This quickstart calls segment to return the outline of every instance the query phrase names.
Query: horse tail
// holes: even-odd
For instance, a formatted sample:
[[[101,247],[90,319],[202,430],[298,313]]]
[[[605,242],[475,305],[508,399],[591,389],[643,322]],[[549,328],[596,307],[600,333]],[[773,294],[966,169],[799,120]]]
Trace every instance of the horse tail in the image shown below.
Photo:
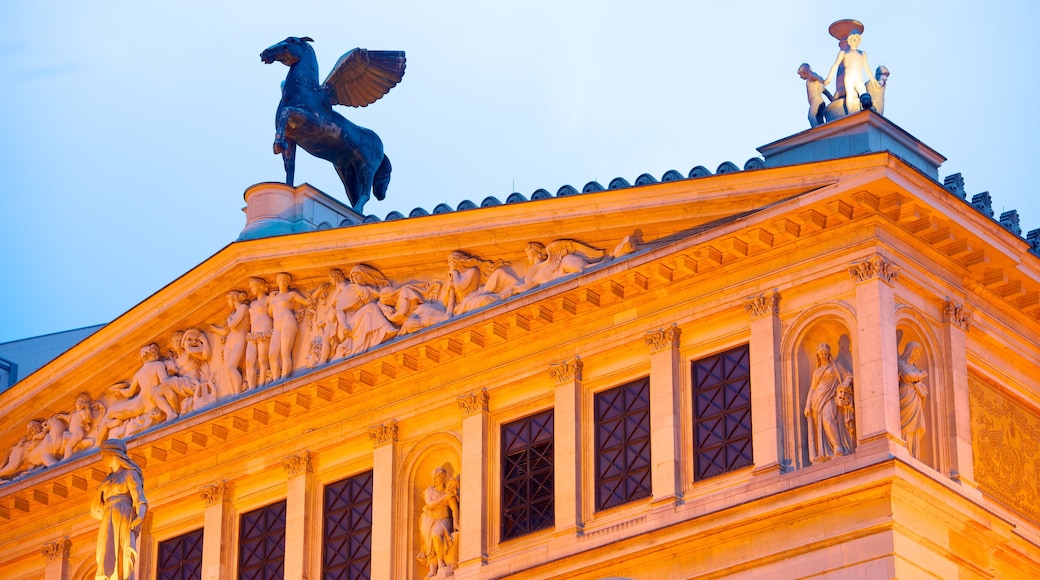
[[[392,167],[388,157],[384,155],[382,160],[374,176],[373,183],[373,191],[377,200],[384,200],[390,179]]]

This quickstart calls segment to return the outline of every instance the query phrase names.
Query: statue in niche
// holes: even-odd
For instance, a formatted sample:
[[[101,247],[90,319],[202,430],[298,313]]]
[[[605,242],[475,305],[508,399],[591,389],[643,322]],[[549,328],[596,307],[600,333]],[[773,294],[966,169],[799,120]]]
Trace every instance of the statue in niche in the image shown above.
[[[536,242],[530,242],[526,249],[529,265],[522,282],[517,285],[519,291],[528,290],[561,277],[568,275],[582,272],[605,257],[605,251],[587,245],[575,240],[563,239],[554,241],[546,245]]]
[[[379,270],[364,264],[358,264],[351,269],[349,279],[338,279],[343,273],[335,269],[330,274],[336,281],[336,288],[333,300],[337,318],[338,334],[339,343],[335,354],[335,358],[346,358],[365,351],[396,336],[397,329],[388,321],[378,303],[380,291],[391,284]]]
[[[109,472],[100,485],[91,506],[91,515],[100,521],[96,552],[97,572],[95,577],[99,580],[134,580],[138,555],[137,542],[141,527],[147,511],[147,503],[144,492],[142,469],[128,457],[126,443],[117,439],[110,439],[101,443],[101,460]]]
[[[425,504],[422,509],[419,524],[422,545],[418,557],[419,561],[428,566],[429,570],[426,578],[434,578],[442,569],[453,570],[458,561],[458,529],[459,513],[458,478],[448,478],[445,468],[434,468],[432,475],[433,484],[425,489],[423,496]]]
[[[399,328],[397,335],[402,336],[450,319],[446,310],[438,299],[442,287],[441,283],[429,284],[412,283],[403,285],[396,289],[388,287],[381,290],[379,297],[380,306],[385,317]]]
[[[927,373],[914,365],[924,350],[919,343],[911,341],[906,344],[898,362],[901,434],[910,453],[916,458],[920,458],[921,441],[925,431],[925,410],[924,406],[928,392],[923,380],[927,377]]]
[[[248,294],[240,290],[231,290],[226,295],[227,304],[231,311],[224,325],[210,325],[210,330],[216,334],[222,337],[224,343],[222,351],[222,368],[224,377],[220,384],[227,385],[227,392],[222,392],[221,396],[242,392],[244,385],[244,379],[242,374],[239,370],[244,360],[247,347],[250,322],[248,299]]]
[[[153,409],[158,409],[167,419],[179,416],[170,404],[168,398],[163,392],[163,383],[170,379],[166,364],[159,358],[159,349],[158,344],[152,343],[142,348],[139,354],[143,365],[134,375],[130,383],[123,382],[113,385],[110,389],[114,397],[100,423],[99,440],[107,439],[110,430],[118,430],[113,434],[123,438],[146,427],[154,423]],[[126,423],[135,419],[141,419],[135,423]]]
[[[825,96],[828,101],[833,101],[833,97],[824,84],[824,79],[814,72],[808,63],[803,63],[798,67],[797,74],[806,82],[806,91],[809,104],[808,117],[811,127],[815,127],[825,122],[824,112],[826,107]]]
[[[834,22],[829,28],[829,33],[840,41],[844,41],[848,45],[840,49],[836,60],[824,81],[824,85],[829,85],[839,79],[839,67],[844,75],[840,80],[840,86],[836,86],[834,101],[843,98],[845,114],[850,115],[861,111],[861,96],[867,95],[867,84],[878,85],[871,73],[866,52],[858,49],[864,29],[863,23],[855,20],[847,19]]]
[[[854,433],[854,411],[852,385],[852,374],[835,361],[832,355],[830,346],[826,343],[821,343],[816,350],[818,367],[813,373],[807,396],[804,413],[808,428],[809,459],[813,463],[825,461],[837,456],[849,455],[853,450]]]
[[[104,414],[105,408],[100,401],[94,401],[88,392],[82,392],[75,398],[75,406],[73,411],[59,415],[67,424],[68,428],[64,436],[63,453],[62,459],[67,459],[77,452],[93,447],[97,441],[96,434],[100,419]]]
[[[450,253],[448,262],[449,270],[447,284],[446,311],[449,317],[461,314],[507,298],[512,297],[519,279],[511,270],[508,262],[484,260],[460,250]]]
[[[333,110],[332,105],[366,106],[381,98],[403,79],[406,60],[403,51],[371,51],[359,48],[350,51],[341,57],[323,84],[319,85],[317,60],[309,37],[290,37],[262,51],[260,57],[264,63],[281,62],[290,68],[282,87],[282,96],[276,114],[276,132],[273,147],[274,154],[282,154],[288,185],[293,185],[296,144],[313,155],[332,162],[343,184],[353,209],[360,213],[373,192],[378,200],[384,199],[390,178],[391,166],[378,136],[370,130],[355,125]]]
[[[270,359],[269,354],[270,342],[273,331],[273,320],[268,312],[269,290],[267,282],[261,278],[249,278],[249,287],[254,299],[250,303],[248,308],[250,324],[250,330],[247,336],[247,342],[245,366],[245,381],[247,389],[253,389],[272,381],[269,364]]]
[[[268,311],[273,323],[273,330],[271,336],[270,368],[273,376],[277,379],[286,379],[293,371],[292,354],[299,328],[295,306],[308,307],[311,301],[298,291],[289,287],[291,280],[291,275],[283,272],[276,276],[277,291],[271,294],[268,301]]]

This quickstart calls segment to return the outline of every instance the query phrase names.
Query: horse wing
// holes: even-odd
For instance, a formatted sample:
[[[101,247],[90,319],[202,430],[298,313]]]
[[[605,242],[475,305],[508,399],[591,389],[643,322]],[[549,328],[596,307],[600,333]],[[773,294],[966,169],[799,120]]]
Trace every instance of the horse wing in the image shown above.
[[[375,102],[387,93],[402,80],[406,65],[405,53],[401,51],[371,51],[364,49],[356,48],[341,56],[323,84],[323,88],[328,92],[332,104],[339,104],[354,107],[363,107]]]

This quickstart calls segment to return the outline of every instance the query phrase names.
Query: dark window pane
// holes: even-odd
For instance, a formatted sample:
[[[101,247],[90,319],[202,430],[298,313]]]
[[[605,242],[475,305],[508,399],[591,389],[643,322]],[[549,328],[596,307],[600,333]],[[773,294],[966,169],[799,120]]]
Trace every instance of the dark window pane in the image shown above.
[[[506,540],[554,525],[553,409],[545,411],[502,426],[502,506],[501,539]]]
[[[753,464],[752,443],[750,373],[749,349],[747,344],[734,349],[693,362],[691,378],[694,419],[694,480],[700,480]]]
[[[240,517],[239,547],[239,580],[281,580],[284,575],[284,565],[286,502],[282,501],[244,514]]]
[[[202,580],[202,562],[203,530],[199,529],[174,538],[160,542],[158,549],[158,562],[156,576],[157,580]]]
[[[372,472],[370,471],[325,486],[324,498],[323,580],[357,580],[370,578],[372,511]]]
[[[650,421],[650,399],[649,378],[644,378],[597,394],[594,398],[596,433],[596,497],[597,509],[601,510],[646,497],[651,496]]]

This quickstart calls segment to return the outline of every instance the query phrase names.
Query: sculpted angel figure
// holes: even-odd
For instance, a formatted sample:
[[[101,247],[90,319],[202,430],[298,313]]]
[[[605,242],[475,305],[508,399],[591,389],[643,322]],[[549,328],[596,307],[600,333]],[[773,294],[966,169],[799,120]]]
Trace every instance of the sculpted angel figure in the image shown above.
[[[518,278],[511,270],[508,262],[484,260],[460,250],[450,253],[448,262],[449,270],[446,288],[446,311],[449,317],[464,313],[498,301],[506,299],[513,295]]]
[[[270,360],[269,354],[271,337],[273,332],[273,320],[268,311],[269,291],[267,282],[261,278],[254,277],[249,279],[250,291],[254,297],[248,308],[250,324],[250,330],[247,336],[247,343],[245,365],[245,381],[247,389],[253,389],[272,380],[269,364]]]
[[[388,287],[381,290],[379,296],[380,306],[386,318],[392,323],[399,327],[398,335],[405,335],[447,320],[449,317],[443,305],[437,301],[442,284],[406,284],[396,289]]]
[[[336,350],[336,358],[344,358],[363,352],[396,336],[397,330],[387,319],[378,303],[380,290],[390,286],[389,280],[376,268],[363,264],[358,264],[351,269],[348,282],[344,280],[338,280],[334,303],[337,319],[339,344]]]
[[[527,290],[569,274],[579,273],[603,259],[607,253],[603,251],[574,240],[563,239],[554,241],[546,245],[536,242],[530,242],[527,246],[526,251],[529,265],[522,282],[518,286],[518,290]]]
[[[422,543],[418,559],[430,568],[426,578],[434,577],[442,567],[452,569],[457,562],[457,523],[459,519],[458,480],[453,478],[449,481],[446,471],[442,468],[435,468],[432,474],[433,484],[424,490],[424,504],[420,518],[419,526]]]
[[[919,343],[911,341],[906,344],[898,362],[900,409],[901,433],[907,447],[913,456],[919,458],[921,441],[926,429],[925,424],[925,403],[928,392],[927,388],[923,382],[928,373],[918,368],[915,364],[924,351]]]
[[[804,413],[808,427],[809,457],[811,462],[815,463],[851,453],[853,448],[852,435],[853,431],[852,398],[852,374],[833,358],[830,347],[827,343],[821,343],[817,348],[816,352],[818,367],[813,373],[806,400]]]
[[[240,290],[231,290],[226,295],[227,304],[231,311],[226,320],[225,325],[211,325],[210,330],[224,339],[224,343],[222,351],[222,368],[225,376],[221,383],[227,386],[229,392],[221,393],[222,396],[242,392],[244,385],[244,378],[239,370],[244,360],[247,346],[250,323],[248,300],[248,294]]]
[[[269,296],[268,311],[273,323],[273,331],[271,337],[270,367],[272,374],[279,379],[286,379],[292,373],[292,353],[299,327],[295,311],[296,306],[308,307],[310,300],[295,289],[290,288],[291,275],[283,272],[276,276],[277,291]]]
[[[99,580],[134,580],[138,554],[137,541],[147,510],[147,501],[144,494],[143,475],[141,468],[129,458],[125,442],[117,439],[110,439],[101,443],[101,461],[109,473],[101,483],[91,505],[91,515],[100,521],[96,551],[97,572],[95,578]]]

